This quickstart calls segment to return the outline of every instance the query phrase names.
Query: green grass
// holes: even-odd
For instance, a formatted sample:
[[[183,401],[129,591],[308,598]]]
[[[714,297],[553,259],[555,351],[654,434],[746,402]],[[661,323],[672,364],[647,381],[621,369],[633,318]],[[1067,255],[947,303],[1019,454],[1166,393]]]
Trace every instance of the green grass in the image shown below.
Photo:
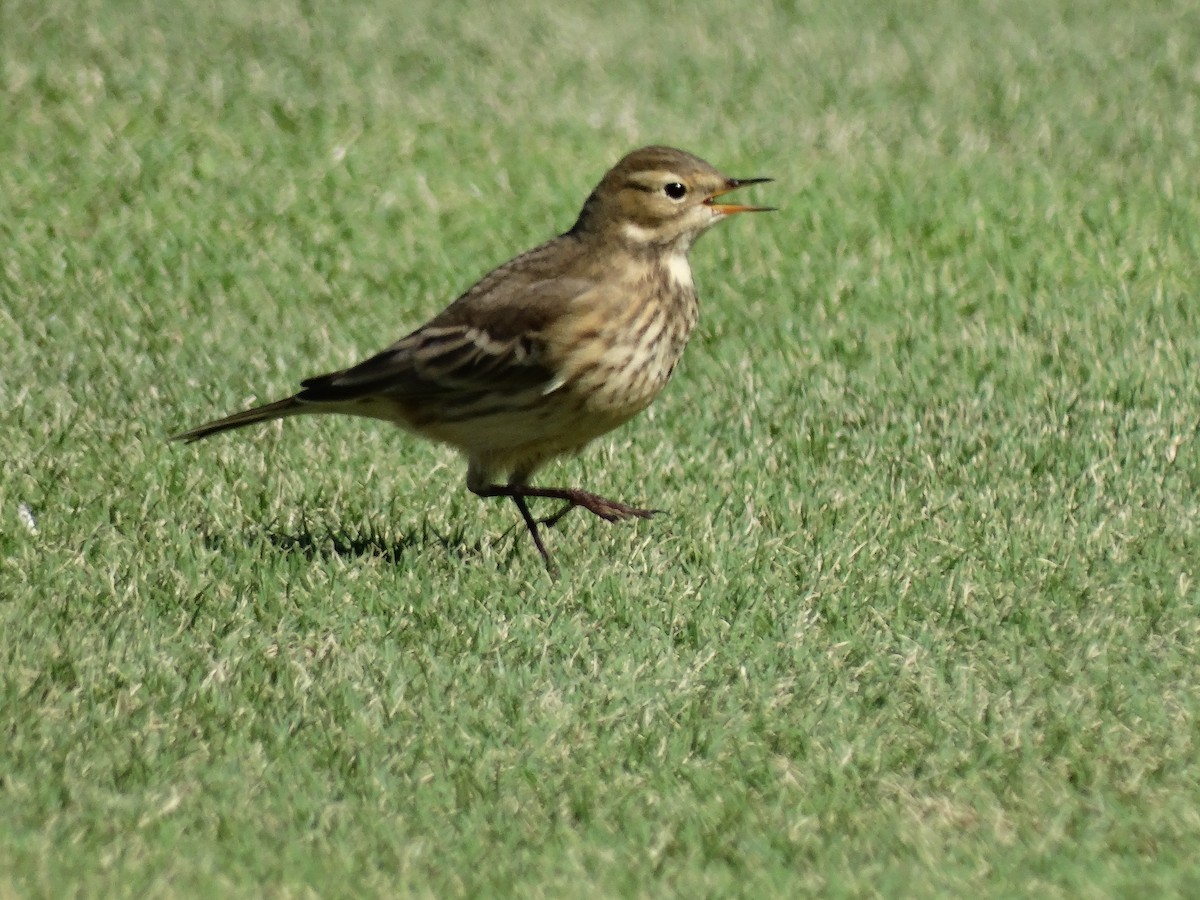
[[[0,896],[56,896],[1195,895],[1200,889],[1200,590],[1200,333],[1195,292],[1200,243],[1200,14],[1194,3],[774,4],[473,7],[397,0],[318,4],[17,1],[0,7],[0,347],[0,654]],[[614,528],[576,513],[548,536],[565,576],[551,583],[507,504],[471,497],[453,454],[370,422],[299,420],[183,448],[166,436],[364,356],[425,319],[494,264],[569,225],[591,185],[623,152],[650,141],[677,144],[740,176],[775,175],[754,197],[782,212],[726,223],[693,253],[704,318],[675,381],[650,414],[544,476],[673,512],[652,522]]]

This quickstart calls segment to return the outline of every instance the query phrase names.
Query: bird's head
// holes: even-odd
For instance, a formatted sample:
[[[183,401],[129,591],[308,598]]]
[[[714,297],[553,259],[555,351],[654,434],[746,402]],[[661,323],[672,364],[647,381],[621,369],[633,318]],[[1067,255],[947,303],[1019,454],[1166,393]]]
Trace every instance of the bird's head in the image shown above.
[[[597,235],[635,248],[656,249],[675,247],[686,251],[700,234],[725,217],[742,212],[770,211],[774,208],[717,202],[718,198],[738,188],[772,180],[768,178],[737,179],[726,176],[702,159],[675,148],[651,146],[630,153],[608,171],[587,200],[571,233]]]

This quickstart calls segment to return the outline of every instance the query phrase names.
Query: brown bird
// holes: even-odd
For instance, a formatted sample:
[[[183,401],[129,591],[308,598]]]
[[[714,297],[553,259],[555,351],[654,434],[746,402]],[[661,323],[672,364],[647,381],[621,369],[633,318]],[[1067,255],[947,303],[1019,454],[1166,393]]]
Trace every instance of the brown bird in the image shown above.
[[[295,396],[207,423],[172,438],[188,442],[263,421],[306,413],[337,413],[379,418],[458,449],[468,459],[467,487],[479,497],[508,497],[514,501],[548,569],[555,570],[537,525],[553,525],[569,510],[579,506],[607,521],[651,517],[657,510],[637,508],[576,488],[533,486],[529,478],[551,458],[580,451],[587,443],[626,422],[653,402],[672,374],[698,318],[698,302],[688,258],[691,245],[705,230],[731,214],[772,209],[716,202],[733,189],[770,180],[728,178],[704,160],[674,148],[652,146],[631,152],[607,173],[591,193],[572,229],[493,270],[428,323],[355,367],[307,379]],[[556,515],[536,521],[525,502],[531,497],[552,498],[567,503]]]

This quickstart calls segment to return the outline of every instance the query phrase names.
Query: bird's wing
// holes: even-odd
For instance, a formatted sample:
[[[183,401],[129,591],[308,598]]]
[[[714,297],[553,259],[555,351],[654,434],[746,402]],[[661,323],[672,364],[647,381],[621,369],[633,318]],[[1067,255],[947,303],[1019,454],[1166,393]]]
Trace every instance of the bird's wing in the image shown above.
[[[493,295],[486,299],[474,289],[427,324],[376,355],[351,368],[305,380],[298,400],[317,402],[349,401],[371,396],[389,396],[404,400],[435,402],[442,398],[498,392],[510,395],[535,389],[549,393],[556,385],[557,372],[546,346],[545,335],[547,328],[572,308],[572,302],[597,287],[587,278],[554,278],[533,282],[501,299]]]

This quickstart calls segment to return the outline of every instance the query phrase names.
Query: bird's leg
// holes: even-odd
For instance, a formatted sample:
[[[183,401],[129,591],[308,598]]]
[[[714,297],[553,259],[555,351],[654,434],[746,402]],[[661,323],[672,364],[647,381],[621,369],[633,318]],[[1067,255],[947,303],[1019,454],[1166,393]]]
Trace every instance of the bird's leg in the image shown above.
[[[514,502],[519,510],[533,540],[541,556],[548,571],[553,578],[557,573],[557,567],[553,562],[545,546],[537,527],[537,522],[533,517],[524,498],[518,495],[511,495]]]
[[[607,499],[596,494],[578,488],[546,488],[520,484],[492,485],[473,490],[479,497],[495,497],[506,496],[514,499],[534,497],[563,500],[569,505],[550,518],[549,524],[553,524],[567,512],[576,506],[584,508],[606,521],[613,522],[634,518],[648,519],[663,510],[635,508],[617,501]]]
[[[558,571],[546,548],[538,528],[539,521],[534,519],[525,499],[531,497],[563,500],[566,504],[564,508],[541,522],[551,527],[568,512],[576,507],[582,507],[608,522],[614,522],[634,518],[648,519],[663,510],[635,508],[577,488],[543,488],[520,484],[492,485],[470,488],[478,497],[509,497],[514,501],[537,548],[549,572],[553,577]]]

